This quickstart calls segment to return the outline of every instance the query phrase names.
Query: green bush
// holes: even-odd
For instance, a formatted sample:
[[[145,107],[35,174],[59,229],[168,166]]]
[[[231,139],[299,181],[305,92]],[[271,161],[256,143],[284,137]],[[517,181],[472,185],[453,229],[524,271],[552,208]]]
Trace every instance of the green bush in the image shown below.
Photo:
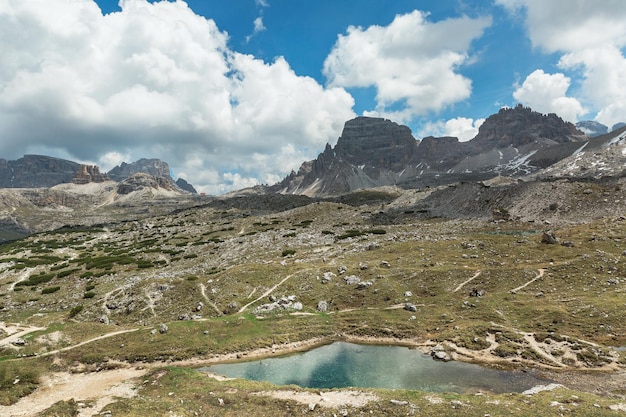
[[[60,290],[61,287],[59,286],[55,286],[53,287],[47,287],[43,289],[42,288],[41,294],[51,294]]]
[[[87,291],[86,293],[85,291],[83,298],[86,299],[90,299],[95,297],[96,293],[92,291]]]
[[[73,318],[83,311],[84,307],[82,304],[80,305],[78,305],[72,308],[69,313],[68,318]]]
[[[282,251],[282,256],[284,257],[288,256],[293,255],[296,253],[296,250],[292,249],[286,249]]]

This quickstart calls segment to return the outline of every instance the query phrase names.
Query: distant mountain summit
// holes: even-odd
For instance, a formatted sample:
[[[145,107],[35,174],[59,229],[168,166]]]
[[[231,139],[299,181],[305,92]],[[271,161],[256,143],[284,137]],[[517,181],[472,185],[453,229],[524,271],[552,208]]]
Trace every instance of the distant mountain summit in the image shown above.
[[[143,158],[135,162],[129,164],[124,162],[107,172],[108,177],[116,181],[122,181],[138,173],[143,173],[151,175],[158,178],[167,178],[171,180],[169,164],[159,159],[147,159]]]
[[[15,161],[8,161],[4,159],[0,159],[0,188],[46,188],[63,183],[71,183],[102,182],[108,179],[106,175],[101,173],[97,166],[81,164],[63,159],[40,155],[27,155]]]
[[[608,133],[608,127],[605,125],[595,121],[581,121],[576,123],[576,127],[585,134],[589,137],[594,137],[602,135]]]
[[[571,154],[587,137],[571,123],[564,121],[555,114],[544,115],[533,111],[529,108],[519,105],[513,108],[504,108],[487,119],[480,128],[477,136],[468,142],[461,142],[455,137],[428,137],[418,142],[412,135],[409,128],[382,118],[358,117],[347,122],[334,148],[327,144],[325,150],[314,160],[303,163],[298,172],[293,172],[279,183],[269,188],[269,192],[318,196],[341,194],[363,188],[392,185],[410,188],[449,183],[457,181],[487,179],[500,175],[518,176],[528,174],[551,165]]]
[[[68,160],[42,155],[27,155],[15,161],[0,159],[0,188],[50,188],[62,184],[78,184],[99,183],[112,180],[118,182],[122,182],[138,174],[146,174],[155,178],[154,183],[169,190],[175,190],[193,193],[197,193],[192,185],[181,179],[176,182],[171,178],[169,166],[166,162],[156,159],[141,159],[130,164],[123,163],[107,173],[101,173],[98,166],[81,164]]]

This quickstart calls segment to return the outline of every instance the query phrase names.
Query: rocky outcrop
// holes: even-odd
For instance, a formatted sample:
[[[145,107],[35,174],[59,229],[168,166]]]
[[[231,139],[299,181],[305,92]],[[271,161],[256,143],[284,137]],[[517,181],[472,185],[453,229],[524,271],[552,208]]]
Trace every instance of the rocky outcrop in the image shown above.
[[[181,189],[190,193],[194,194],[198,194],[197,190],[189,183],[185,180],[179,177],[176,181],[176,185]]]
[[[159,159],[146,159],[144,158],[129,164],[124,162],[109,171],[107,174],[110,178],[118,182],[123,182],[137,174],[146,174],[154,178],[158,181],[160,187],[162,188],[188,192],[194,194],[198,193],[193,186],[183,179],[179,178],[176,182],[171,177],[169,164]],[[128,189],[128,184],[123,185],[120,183],[122,191]],[[130,180],[131,184],[136,182],[136,180]]]
[[[124,162],[110,170],[106,175],[113,180],[119,182],[124,180],[138,173],[144,173],[159,178],[159,177],[171,179],[169,165],[165,162],[158,159],[147,159],[143,158],[130,164]]]
[[[136,173],[119,183],[117,187],[117,193],[121,195],[129,194],[133,192],[142,190],[147,188],[171,190],[173,189],[171,180],[163,177],[157,177],[144,173]]]
[[[480,127],[477,136],[470,141],[473,153],[480,153],[486,150],[510,147],[518,148],[533,143],[552,145],[580,140],[585,136],[572,123],[566,122],[554,113],[546,115],[533,111],[529,108],[519,105],[513,108],[503,108],[498,113],[488,117]]]
[[[413,160],[417,147],[417,143],[409,128],[385,119],[366,117],[358,117],[345,123],[344,129],[334,149],[335,156],[357,166],[372,167],[387,169],[397,171],[402,169]]]
[[[4,159],[0,159],[0,188],[47,188],[64,183],[70,183],[81,171],[82,165],[75,162],[53,157],[38,155],[27,155],[15,161],[9,161]]]
[[[93,182],[97,182],[99,183],[108,180],[107,175],[100,172],[99,167],[95,165],[86,165],[82,164],[80,170],[72,180],[73,183],[78,184],[85,184]]]

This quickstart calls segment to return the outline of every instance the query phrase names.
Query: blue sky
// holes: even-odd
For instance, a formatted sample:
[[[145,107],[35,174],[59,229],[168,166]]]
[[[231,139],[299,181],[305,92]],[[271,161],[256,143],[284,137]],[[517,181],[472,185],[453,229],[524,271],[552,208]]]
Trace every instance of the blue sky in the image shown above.
[[[358,115],[384,117],[409,126],[418,140],[425,136],[457,136],[461,140],[471,140],[483,120],[503,107],[522,103],[544,113],[555,112],[568,121],[596,120],[609,126],[626,119],[626,9],[622,0],[439,0],[330,0],[304,1],[282,0],[169,0],[0,0],[0,105],[0,157],[13,160],[27,153],[41,153],[99,165],[105,171],[120,163],[150,156],[168,161],[175,176],[181,176],[211,195],[260,183],[274,183],[323,150],[325,143],[335,144],[345,121]]]

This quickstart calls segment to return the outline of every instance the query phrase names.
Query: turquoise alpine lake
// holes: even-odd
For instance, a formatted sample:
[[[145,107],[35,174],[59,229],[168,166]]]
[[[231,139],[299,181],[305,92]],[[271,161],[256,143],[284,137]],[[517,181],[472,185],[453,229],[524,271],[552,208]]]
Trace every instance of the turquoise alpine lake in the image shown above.
[[[497,370],[478,365],[454,361],[448,362],[435,361],[429,356],[417,350],[401,346],[364,345],[344,342],[337,342],[300,353],[279,357],[243,362],[219,364],[201,368],[199,370],[229,377],[271,382],[278,385],[294,384],[304,388],[342,388],[347,387],[405,389],[433,392],[450,392],[461,393],[484,392],[496,393],[521,392],[538,385],[543,385],[551,382],[526,372]]]

